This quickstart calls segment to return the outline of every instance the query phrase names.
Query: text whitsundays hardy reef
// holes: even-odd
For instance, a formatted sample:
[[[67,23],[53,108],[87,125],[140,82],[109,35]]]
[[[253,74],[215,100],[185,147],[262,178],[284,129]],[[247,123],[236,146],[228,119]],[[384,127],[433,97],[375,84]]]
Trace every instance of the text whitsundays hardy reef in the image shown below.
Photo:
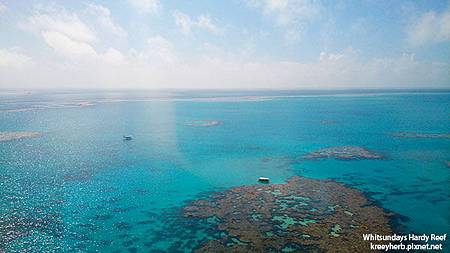
[[[370,242],[370,250],[380,250],[384,251],[395,250],[404,250],[408,251],[413,250],[443,250],[442,244],[447,238],[447,234],[419,234],[421,235],[414,234],[402,235],[394,234],[390,235],[368,234],[363,234],[363,240],[368,241],[372,241],[385,242],[383,243],[376,243]]]

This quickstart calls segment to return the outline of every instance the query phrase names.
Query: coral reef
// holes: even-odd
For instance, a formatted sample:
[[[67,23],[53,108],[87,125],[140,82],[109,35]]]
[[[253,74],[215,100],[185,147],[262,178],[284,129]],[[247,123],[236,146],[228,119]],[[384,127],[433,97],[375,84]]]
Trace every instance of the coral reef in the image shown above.
[[[392,234],[392,229],[389,222],[391,214],[370,202],[360,191],[332,181],[317,180],[301,177],[293,177],[285,184],[241,186],[215,195],[210,198],[197,200],[186,206],[183,211],[185,217],[193,219],[203,219],[216,226],[220,236],[206,241],[195,250],[199,252],[347,252],[370,252],[370,247],[367,242],[362,239],[362,233]]]
[[[89,180],[93,177],[94,171],[84,168],[83,169],[72,171],[72,172],[65,175],[64,177],[64,181],[67,182],[85,182]]]
[[[222,121],[214,120],[194,120],[196,121],[191,121],[186,123],[186,125],[190,126],[203,127],[207,127],[216,126],[222,124]]]
[[[95,105],[94,103],[85,101],[81,101],[77,102],[76,101],[72,102],[66,102],[56,103],[38,104],[26,107],[19,108],[1,109],[0,108],[0,112],[8,112],[12,113],[17,112],[23,112],[40,110],[51,109],[71,108],[86,107]]]
[[[39,137],[43,134],[39,132],[0,132],[0,142],[3,141],[7,141],[20,139],[27,138]]]
[[[304,159],[312,159],[329,158],[333,158],[341,160],[349,160],[372,159],[382,159],[383,157],[381,154],[371,151],[363,147],[351,146],[338,146],[334,147],[331,147],[318,150],[307,154],[302,157]]]
[[[399,132],[395,133],[390,134],[395,137],[402,138],[422,138],[441,139],[450,139],[450,134],[438,133],[425,133],[407,132]]]
[[[51,213],[45,214],[41,213],[29,214],[27,218],[15,213],[12,215],[0,215],[0,252],[6,248],[10,242],[25,237],[32,237],[37,240],[37,237],[60,238],[63,233],[63,224],[62,219],[58,213]],[[38,246],[39,245],[27,245],[28,251],[26,252],[31,252],[31,248]],[[51,245],[52,241],[46,241],[47,246]],[[58,245],[52,245],[56,247]]]

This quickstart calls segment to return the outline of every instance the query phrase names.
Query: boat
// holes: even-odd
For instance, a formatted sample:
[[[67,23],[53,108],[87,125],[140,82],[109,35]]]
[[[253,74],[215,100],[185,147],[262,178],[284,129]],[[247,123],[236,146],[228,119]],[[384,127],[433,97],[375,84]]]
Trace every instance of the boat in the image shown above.
[[[132,136],[128,135],[124,135],[123,138],[123,140],[132,140],[133,139]]]
[[[258,180],[258,182],[265,183],[269,183],[270,179],[266,177],[259,177]]]

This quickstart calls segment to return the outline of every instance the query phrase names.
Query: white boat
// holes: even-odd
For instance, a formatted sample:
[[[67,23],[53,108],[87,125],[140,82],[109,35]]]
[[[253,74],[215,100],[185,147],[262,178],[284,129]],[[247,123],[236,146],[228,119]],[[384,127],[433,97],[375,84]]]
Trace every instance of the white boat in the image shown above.
[[[270,179],[266,177],[259,177],[258,180],[259,182],[268,183],[269,183]]]
[[[132,136],[128,135],[124,135],[123,138],[123,140],[132,140],[133,139]]]

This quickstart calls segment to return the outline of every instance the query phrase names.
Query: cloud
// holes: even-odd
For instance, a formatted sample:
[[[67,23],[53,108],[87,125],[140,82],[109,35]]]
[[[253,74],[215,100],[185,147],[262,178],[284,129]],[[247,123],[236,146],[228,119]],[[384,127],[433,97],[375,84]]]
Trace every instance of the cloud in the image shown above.
[[[174,55],[173,50],[173,45],[170,41],[163,37],[159,35],[155,36],[147,39],[147,43],[149,47],[150,57],[154,60],[156,59],[166,63],[174,63],[177,61],[177,57]]]
[[[344,54],[333,53],[321,52],[319,56],[319,61],[339,61],[339,60],[344,58]]]
[[[49,32],[56,32],[64,35],[74,40],[85,42],[94,42],[98,40],[94,32],[85,23],[81,21],[77,14],[73,13],[68,13],[63,9],[58,10],[48,10],[44,12],[39,11],[33,15],[28,18],[26,23],[23,26],[24,28],[38,33]]]
[[[4,4],[0,2],[0,13],[1,13],[7,10],[7,8]]]
[[[315,18],[319,13],[319,8],[318,4],[312,1],[308,0],[264,0],[263,12],[268,15],[274,15],[278,24],[281,25],[289,25],[301,22],[309,21]]]
[[[127,32],[118,24],[113,21],[110,10],[104,6],[96,4],[90,4],[88,5],[88,9],[90,13],[96,17],[96,20],[100,28],[107,31],[113,35],[119,37],[127,37]]]
[[[176,25],[179,26],[183,34],[187,35],[191,33],[192,22],[191,18],[187,15],[179,11],[175,11],[173,15],[174,16]]]
[[[73,45],[65,38],[57,38],[52,40],[60,39],[64,42],[50,42],[60,50],[65,46],[77,49],[78,54],[91,61],[84,64],[73,65],[66,65],[55,62],[49,65],[54,67],[43,68],[41,64],[28,71],[26,76],[9,72],[0,67],[0,74],[4,77],[0,82],[2,86],[12,83],[17,86],[34,87],[54,87],[57,83],[59,88],[86,88],[94,86],[100,88],[141,88],[150,89],[173,88],[219,88],[246,89],[267,88],[290,89],[301,88],[305,89],[324,88],[357,88],[366,87],[377,88],[448,87],[450,78],[449,64],[444,62],[417,60],[413,54],[405,54],[395,57],[366,60],[353,50],[345,50],[341,52],[321,52],[314,61],[309,62],[295,61],[282,61],[270,60],[260,61],[244,58],[239,54],[232,54],[221,52],[200,54],[195,58],[184,58],[176,53],[173,43],[160,35],[155,35],[147,39],[146,47],[140,50],[130,50],[126,55],[115,49],[109,49],[103,55],[93,51],[88,45]],[[95,57],[86,58],[87,54]]]
[[[159,0],[128,0],[128,1],[132,7],[136,9],[140,12],[150,14],[157,14],[161,8],[161,4]]]
[[[201,15],[197,17],[197,20],[193,20],[190,16],[180,11],[176,10],[173,15],[175,20],[176,25],[180,28],[182,33],[185,35],[189,35],[193,32],[191,31],[196,28],[205,30],[217,35],[221,35],[223,34],[223,30],[219,28],[216,24],[214,24],[210,17],[205,15]]]
[[[408,41],[411,45],[416,46],[422,46],[428,44],[434,44],[444,42],[450,40],[450,11],[448,10],[439,15],[433,11],[426,12],[417,19],[412,22],[408,28],[407,33],[408,37]]]
[[[89,58],[96,58],[97,54],[93,47],[89,44],[85,42],[75,40],[69,37],[62,33],[53,31],[42,32],[42,35],[45,42],[60,55],[68,58],[73,60],[77,60]]]
[[[51,57],[31,58],[17,49],[0,49],[0,87],[13,87],[35,88],[39,87],[60,88],[224,88],[347,88],[370,87],[379,88],[418,87],[450,87],[449,61],[418,60],[413,53],[389,57],[368,59],[358,51],[350,49],[339,51],[329,51],[324,49],[312,60],[278,60],[268,57],[265,53],[257,55],[244,47],[223,49],[209,43],[199,46],[198,50],[192,54],[178,51],[178,42],[169,40],[164,34],[154,34],[150,36],[139,33],[139,43],[134,43],[132,49],[127,40],[117,45],[112,38],[126,36],[126,32],[119,24],[115,23],[111,11],[102,5],[88,4],[85,9],[74,12],[70,12],[63,8],[36,9],[22,26],[42,39],[42,45],[49,48],[58,57]],[[287,1],[253,0],[249,5],[258,10],[284,32],[287,41],[299,41],[308,27],[319,16],[321,7],[314,2],[293,0]],[[173,15],[165,16],[173,19],[183,34],[189,35],[202,31],[220,35],[224,32],[212,18],[206,15],[190,16],[180,11],[175,11]],[[421,27],[421,23],[434,26],[435,35],[418,36],[428,43],[436,43],[446,38],[446,13],[437,14],[430,12],[429,16],[422,16],[411,28]],[[26,67],[27,75],[23,75],[22,67]]]
[[[122,53],[113,47],[102,46],[108,48],[102,52],[96,49],[96,45],[102,42],[96,31],[106,32],[116,37],[122,37],[126,36],[126,32],[118,25],[113,22],[109,9],[101,5],[89,4],[84,14],[89,14],[81,17],[76,13],[68,13],[65,9],[54,6],[44,9],[39,9],[32,15],[22,25],[24,29],[31,31],[41,37],[48,47],[54,50],[54,52],[68,62],[75,64],[82,63],[114,65],[122,64],[124,60]],[[88,22],[93,20],[95,22]]]
[[[264,15],[273,18],[276,25],[285,29],[285,38],[288,43],[292,43],[300,41],[306,29],[308,24],[315,20],[319,15],[320,17],[321,8],[318,2],[310,0],[246,0],[246,3],[251,7],[261,10]]]
[[[135,49],[132,49],[129,54],[129,64],[138,64],[141,66],[151,64],[154,66],[157,65],[169,65],[174,64],[179,60],[174,53],[174,50],[172,42],[160,35],[156,35],[147,39],[146,47],[139,51]]]
[[[106,64],[119,65],[124,62],[124,57],[121,52],[116,49],[110,47],[103,53],[99,53],[95,50],[93,46],[85,42],[78,41],[74,40],[67,36],[61,33],[55,32],[44,32],[42,36],[47,44],[58,54],[64,58],[68,60],[72,61],[72,63],[79,63]]]
[[[19,52],[19,49],[15,48],[11,49],[0,49],[0,67],[9,67],[18,68],[29,65],[33,62],[32,61],[31,57]]]
[[[119,51],[113,48],[109,48],[104,54],[102,57],[102,59],[106,64],[115,65],[120,65],[125,63],[125,58],[123,54]]]

